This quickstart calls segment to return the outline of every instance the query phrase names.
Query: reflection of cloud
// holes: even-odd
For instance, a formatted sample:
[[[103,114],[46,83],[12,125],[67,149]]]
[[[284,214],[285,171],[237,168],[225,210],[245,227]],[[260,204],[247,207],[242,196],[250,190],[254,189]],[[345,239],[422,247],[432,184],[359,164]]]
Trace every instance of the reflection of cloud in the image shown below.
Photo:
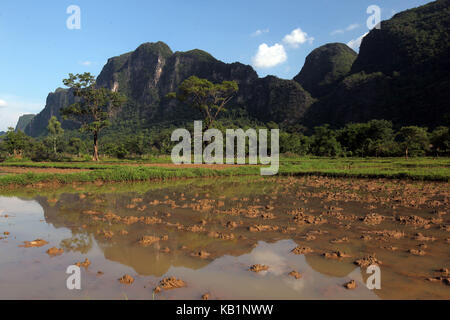
[[[305,280],[303,279],[297,279],[293,277],[289,276],[289,278],[284,278],[283,281],[286,285],[294,290],[299,292],[304,290],[303,289],[305,288]]]
[[[1,100],[0,98],[0,108],[3,108],[7,106],[7,104],[5,100]]]
[[[269,248],[268,249],[254,250],[250,255],[255,264],[261,264],[269,266],[269,268],[266,273],[270,274],[271,273],[277,276],[284,274],[290,271],[285,258],[275,252]],[[259,273],[263,274],[262,272]]]

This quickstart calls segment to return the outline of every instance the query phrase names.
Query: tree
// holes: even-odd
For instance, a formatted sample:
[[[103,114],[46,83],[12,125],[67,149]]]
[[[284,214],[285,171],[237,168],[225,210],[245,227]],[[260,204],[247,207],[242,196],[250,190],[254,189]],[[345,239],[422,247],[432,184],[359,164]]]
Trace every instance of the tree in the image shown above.
[[[319,127],[315,127],[314,130],[315,130],[314,134],[311,138],[311,146],[310,144],[311,153],[318,156],[334,156],[338,155],[341,151],[341,147],[340,143],[336,139],[336,132],[330,129],[328,124]]]
[[[281,132],[279,137],[280,149],[281,153],[291,153],[299,155],[304,155],[307,153],[309,145],[308,137],[298,133],[293,133]]]
[[[411,155],[423,155],[429,146],[429,140],[427,130],[428,129],[415,126],[409,126],[405,127],[402,127],[399,131],[397,136],[399,139],[402,147],[405,152],[405,158],[407,158]]]
[[[430,141],[432,146],[432,150],[435,154],[436,155],[442,154],[443,155],[448,154],[450,151],[450,127],[440,126],[435,129],[431,134]]]
[[[206,79],[201,79],[195,76],[192,76],[182,82],[176,93],[173,92],[168,94],[168,98],[176,98],[180,101],[189,105],[192,107],[201,111],[205,120],[205,131],[212,126],[221,111],[225,111],[225,107],[230,101],[238,90],[238,85],[236,81],[224,81],[221,83],[215,84]]]
[[[64,131],[61,126],[61,124],[57,119],[55,116],[52,116],[49,121],[48,123],[47,130],[48,130],[53,141],[53,150],[55,156],[57,153],[57,140],[64,132]]]
[[[83,141],[79,138],[71,138],[68,143],[67,151],[68,149],[69,153],[76,154],[79,158],[81,154],[81,152],[84,146]]]
[[[13,127],[9,127],[4,140],[7,152],[15,157],[17,156],[21,157],[25,149],[31,148],[32,143],[31,138],[24,133],[20,130],[16,132]]]
[[[112,111],[119,108],[125,101],[125,97],[119,93],[115,92],[103,87],[99,88],[96,87],[95,77],[88,73],[74,75],[69,73],[69,78],[63,80],[64,85],[72,89],[77,102],[67,107],[62,109],[62,113],[65,118],[69,118],[81,124],[80,132],[90,132],[93,136],[93,160],[98,162],[98,140],[100,131],[110,125],[109,118]]]

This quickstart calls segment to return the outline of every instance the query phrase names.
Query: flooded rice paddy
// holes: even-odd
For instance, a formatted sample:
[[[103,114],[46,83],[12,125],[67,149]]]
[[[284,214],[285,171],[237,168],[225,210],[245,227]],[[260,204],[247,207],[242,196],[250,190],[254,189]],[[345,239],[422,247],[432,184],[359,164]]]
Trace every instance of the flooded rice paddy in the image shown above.
[[[131,184],[77,185],[51,189],[8,191],[0,196],[0,299],[314,299],[450,299],[450,228],[449,185],[444,183],[387,180],[309,178],[240,178],[200,179]],[[66,268],[77,263],[81,268],[81,290],[68,290]],[[381,289],[370,290],[365,286],[369,275],[365,268],[376,263],[381,269]]]

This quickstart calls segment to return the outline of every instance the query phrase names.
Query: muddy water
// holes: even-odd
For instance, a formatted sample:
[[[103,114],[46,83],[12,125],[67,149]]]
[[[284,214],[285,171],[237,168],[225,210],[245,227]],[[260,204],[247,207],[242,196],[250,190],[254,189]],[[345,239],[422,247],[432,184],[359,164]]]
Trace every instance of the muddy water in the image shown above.
[[[360,180],[315,178],[228,178],[174,181],[143,184],[127,184],[71,186],[57,189],[25,190],[0,196],[0,299],[200,299],[205,292],[214,299],[450,299],[449,273],[445,269],[450,267],[450,239],[449,184],[379,180]],[[381,269],[381,289],[369,290],[366,285],[368,277],[366,266],[355,263],[370,256]],[[68,290],[66,268],[87,258],[91,263],[87,268],[81,267],[81,290]],[[170,275],[184,281],[185,287],[153,293],[160,281]],[[23,242],[42,239],[49,243],[41,247],[25,247]],[[122,284],[117,280],[127,273],[135,279],[131,285]],[[256,273],[248,270],[254,264],[266,265],[269,269]],[[64,249],[62,255],[50,256],[45,252],[52,247]],[[292,252],[297,246],[311,248],[310,253],[296,254]],[[353,279],[356,283],[356,289],[347,289],[343,285]],[[289,274],[293,270],[301,274],[299,280]]]

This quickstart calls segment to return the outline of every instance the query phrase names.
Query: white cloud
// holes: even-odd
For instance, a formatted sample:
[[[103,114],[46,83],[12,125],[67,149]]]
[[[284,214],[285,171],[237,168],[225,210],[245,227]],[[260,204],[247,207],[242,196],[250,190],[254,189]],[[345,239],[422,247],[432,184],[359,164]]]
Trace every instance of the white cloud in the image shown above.
[[[259,29],[255,31],[255,32],[251,34],[252,37],[256,37],[261,35],[265,33],[268,33],[270,31],[267,27],[267,29]]]
[[[5,100],[1,100],[0,98],[0,108],[6,107],[7,106],[7,102]]]
[[[337,29],[335,30],[330,33],[331,35],[342,34],[345,32],[343,29]]]
[[[352,24],[350,25],[344,30],[349,31],[359,28],[360,25],[358,24]]]
[[[81,65],[86,66],[91,66],[92,64],[92,62],[90,61],[83,61],[78,63]]]
[[[356,51],[360,49],[359,48],[361,44],[363,38],[369,34],[367,33],[364,34],[356,39],[354,39],[348,42],[347,45],[351,48]]]
[[[260,45],[256,54],[252,60],[254,67],[259,68],[270,68],[280,64],[286,61],[287,57],[285,49],[283,45],[277,43],[272,46],[269,46],[265,43]]]
[[[313,37],[308,37],[308,34],[299,28],[296,29],[294,29],[291,33],[287,35],[283,38],[283,42],[291,46],[291,47],[298,48],[300,44],[302,44],[306,42],[312,43],[314,39]]]
[[[360,25],[355,23],[348,26],[344,29],[337,29],[333,31],[330,33],[331,35],[342,34],[348,31],[351,31],[356,29],[360,27]]]

